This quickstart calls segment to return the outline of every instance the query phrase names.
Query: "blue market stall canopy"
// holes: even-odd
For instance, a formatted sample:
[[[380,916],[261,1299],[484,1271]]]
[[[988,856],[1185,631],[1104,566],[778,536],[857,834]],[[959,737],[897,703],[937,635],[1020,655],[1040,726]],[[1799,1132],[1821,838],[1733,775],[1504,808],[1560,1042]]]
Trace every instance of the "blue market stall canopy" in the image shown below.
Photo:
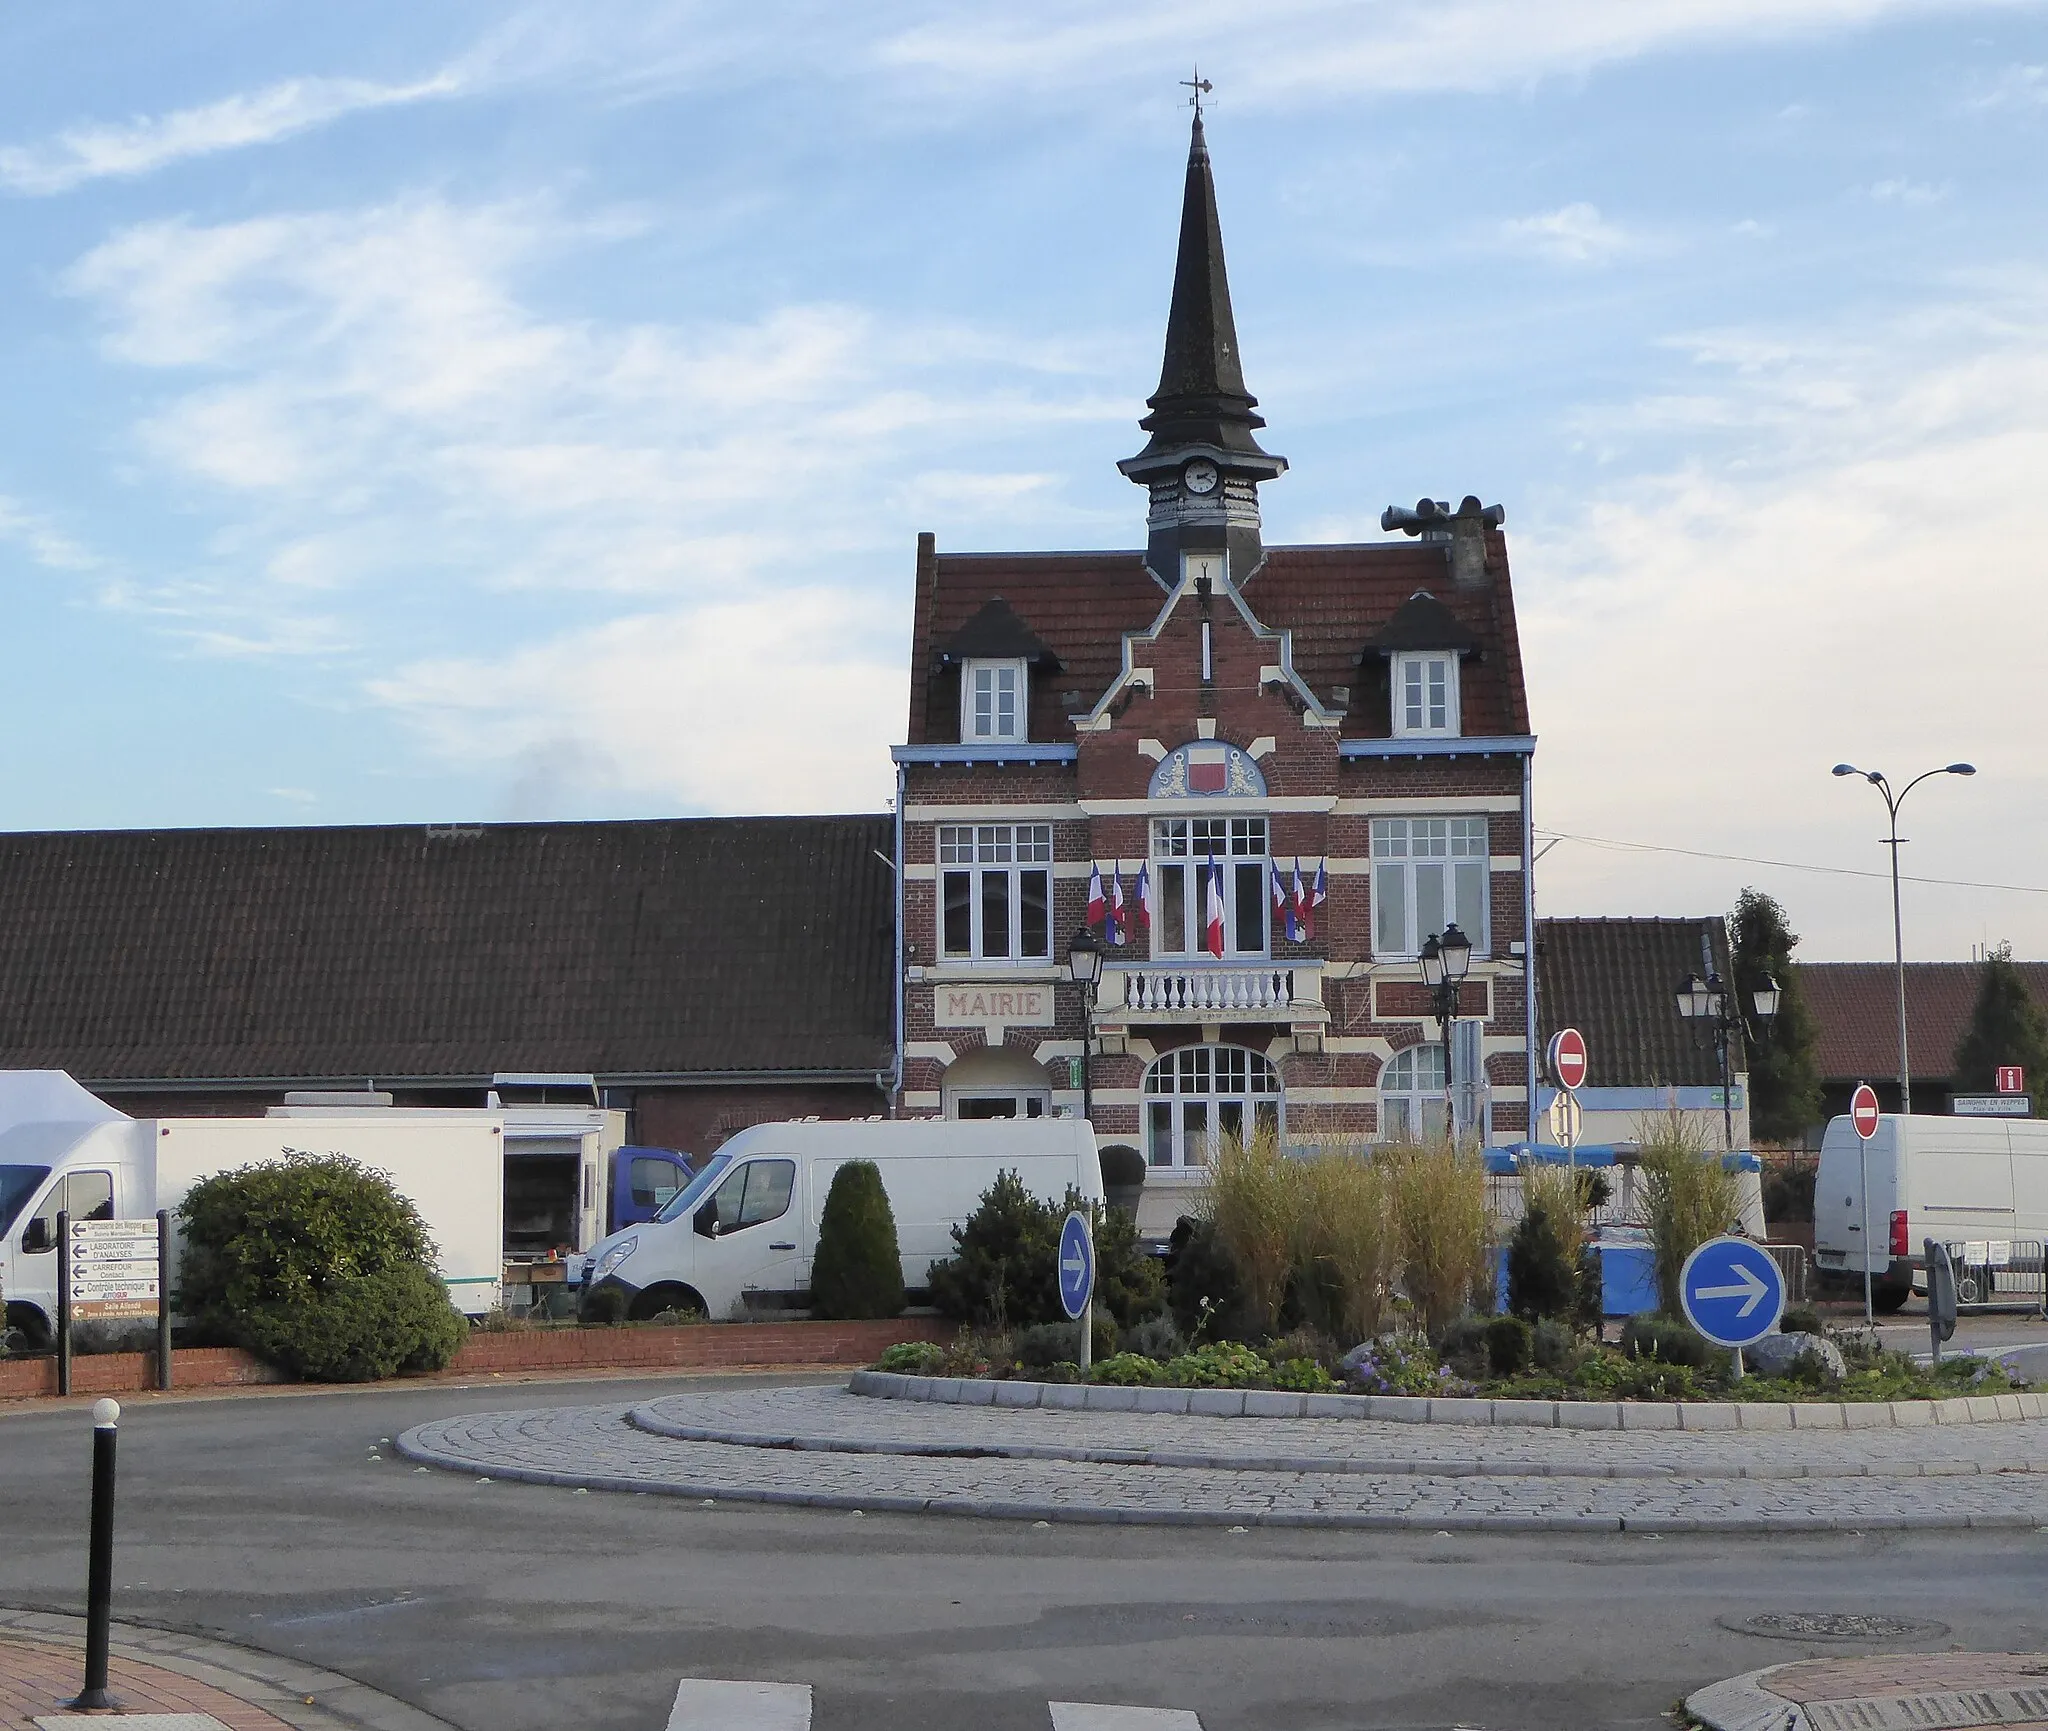
[[[1547,1164],[1564,1165],[1569,1158],[1578,1166],[1597,1168],[1612,1167],[1618,1159],[1633,1160],[1639,1154],[1639,1143],[1581,1144],[1570,1157],[1563,1145],[1543,1143],[1520,1143],[1485,1149],[1486,1169],[1489,1175],[1513,1175],[1525,1159]],[[1761,1172],[1761,1161],[1754,1152],[1738,1151],[1721,1156],[1725,1170],[1733,1172]]]

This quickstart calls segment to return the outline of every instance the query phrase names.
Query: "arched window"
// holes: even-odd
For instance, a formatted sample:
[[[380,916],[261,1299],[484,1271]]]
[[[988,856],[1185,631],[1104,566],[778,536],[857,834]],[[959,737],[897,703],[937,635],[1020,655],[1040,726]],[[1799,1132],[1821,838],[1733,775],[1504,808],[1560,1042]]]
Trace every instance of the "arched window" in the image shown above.
[[[1379,1076],[1380,1103],[1379,1139],[1383,1141],[1418,1141],[1441,1137],[1447,1133],[1447,1076],[1444,1048],[1436,1043],[1408,1047],[1387,1060]]]
[[[1274,1067],[1263,1055],[1241,1047],[1188,1046],[1164,1055],[1149,1067],[1144,1078],[1147,1162],[1153,1168],[1202,1168],[1211,1163],[1217,1142],[1223,1138],[1247,1139],[1261,1133],[1279,1134],[1283,1123],[1280,1080]]]

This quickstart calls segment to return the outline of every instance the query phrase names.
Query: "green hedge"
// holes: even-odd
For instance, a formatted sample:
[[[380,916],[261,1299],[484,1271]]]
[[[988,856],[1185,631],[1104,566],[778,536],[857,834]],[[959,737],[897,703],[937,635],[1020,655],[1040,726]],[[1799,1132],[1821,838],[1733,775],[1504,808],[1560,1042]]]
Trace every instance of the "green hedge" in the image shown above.
[[[869,1319],[900,1315],[906,1302],[896,1224],[878,1166],[868,1161],[849,1161],[836,1170],[821,1217],[811,1285],[812,1316],[823,1319]]]

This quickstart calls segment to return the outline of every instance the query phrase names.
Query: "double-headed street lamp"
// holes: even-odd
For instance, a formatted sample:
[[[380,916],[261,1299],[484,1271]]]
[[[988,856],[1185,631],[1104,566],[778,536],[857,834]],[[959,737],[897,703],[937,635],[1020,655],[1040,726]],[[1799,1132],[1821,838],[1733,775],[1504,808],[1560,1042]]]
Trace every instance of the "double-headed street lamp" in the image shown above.
[[[1090,1084],[1090,1025],[1095,998],[1095,984],[1099,977],[1103,956],[1100,942],[1091,928],[1084,924],[1076,930],[1070,941],[1068,955],[1071,978],[1081,987],[1082,1054],[1080,1060],[1080,1072],[1084,1120],[1092,1123],[1092,1094]]]
[[[1832,770],[1834,777],[1860,776],[1878,788],[1886,803],[1890,822],[1890,833],[1884,844],[1890,849],[1895,948],[1896,1005],[1900,1110],[1903,1115],[1911,1115],[1910,1077],[1903,956],[1899,858],[1897,850],[1903,839],[1898,835],[1898,811],[1908,793],[1921,782],[1937,775],[1975,776],[1975,767],[1967,762],[1957,762],[1921,773],[1895,794],[1882,771],[1864,771],[1847,763],[1838,763]]]
[[[1709,1025],[1715,1042],[1718,1059],[1724,1120],[1724,1150],[1733,1151],[1731,1083],[1729,1053],[1731,1035],[1738,1029],[1748,1030],[1733,987],[1724,983],[1716,972],[1703,979],[1691,973],[1680,983],[1675,994],[1679,1015],[1689,1022]],[[1752,996],[1753,1011],[1760,1022],[1769,1022],[1777,1013],[1782,992],[1776,981],[1766,974]]]
[[[1470,968],[1471,942],[1453,922],[1439,935],[1433,934],[1424,941],[1418,958],[1422,981],[1431,994],[1431,1012],[1439,1026],[1445,1065],[1447,1124],[1450,1142],[1456,1146],[1459,1131],[1455,1085],[1452,1073],[1451,1030],[1458,1013],[1460,988]]]

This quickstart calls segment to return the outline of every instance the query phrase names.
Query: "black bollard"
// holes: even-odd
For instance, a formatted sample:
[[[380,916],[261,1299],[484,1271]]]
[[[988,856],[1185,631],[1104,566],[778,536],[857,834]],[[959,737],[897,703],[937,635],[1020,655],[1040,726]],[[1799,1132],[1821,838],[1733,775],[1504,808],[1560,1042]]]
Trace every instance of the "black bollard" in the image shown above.
[[[108,1709],[117,1705],[107,1691],[113,1556],[113,1530],[117,1426],[120,1410],[118,1402],[104,1398],[94,1405],[93,1464],[90,1536],[85,1685],[81,1694],[67,1705],[75,1710]]]

